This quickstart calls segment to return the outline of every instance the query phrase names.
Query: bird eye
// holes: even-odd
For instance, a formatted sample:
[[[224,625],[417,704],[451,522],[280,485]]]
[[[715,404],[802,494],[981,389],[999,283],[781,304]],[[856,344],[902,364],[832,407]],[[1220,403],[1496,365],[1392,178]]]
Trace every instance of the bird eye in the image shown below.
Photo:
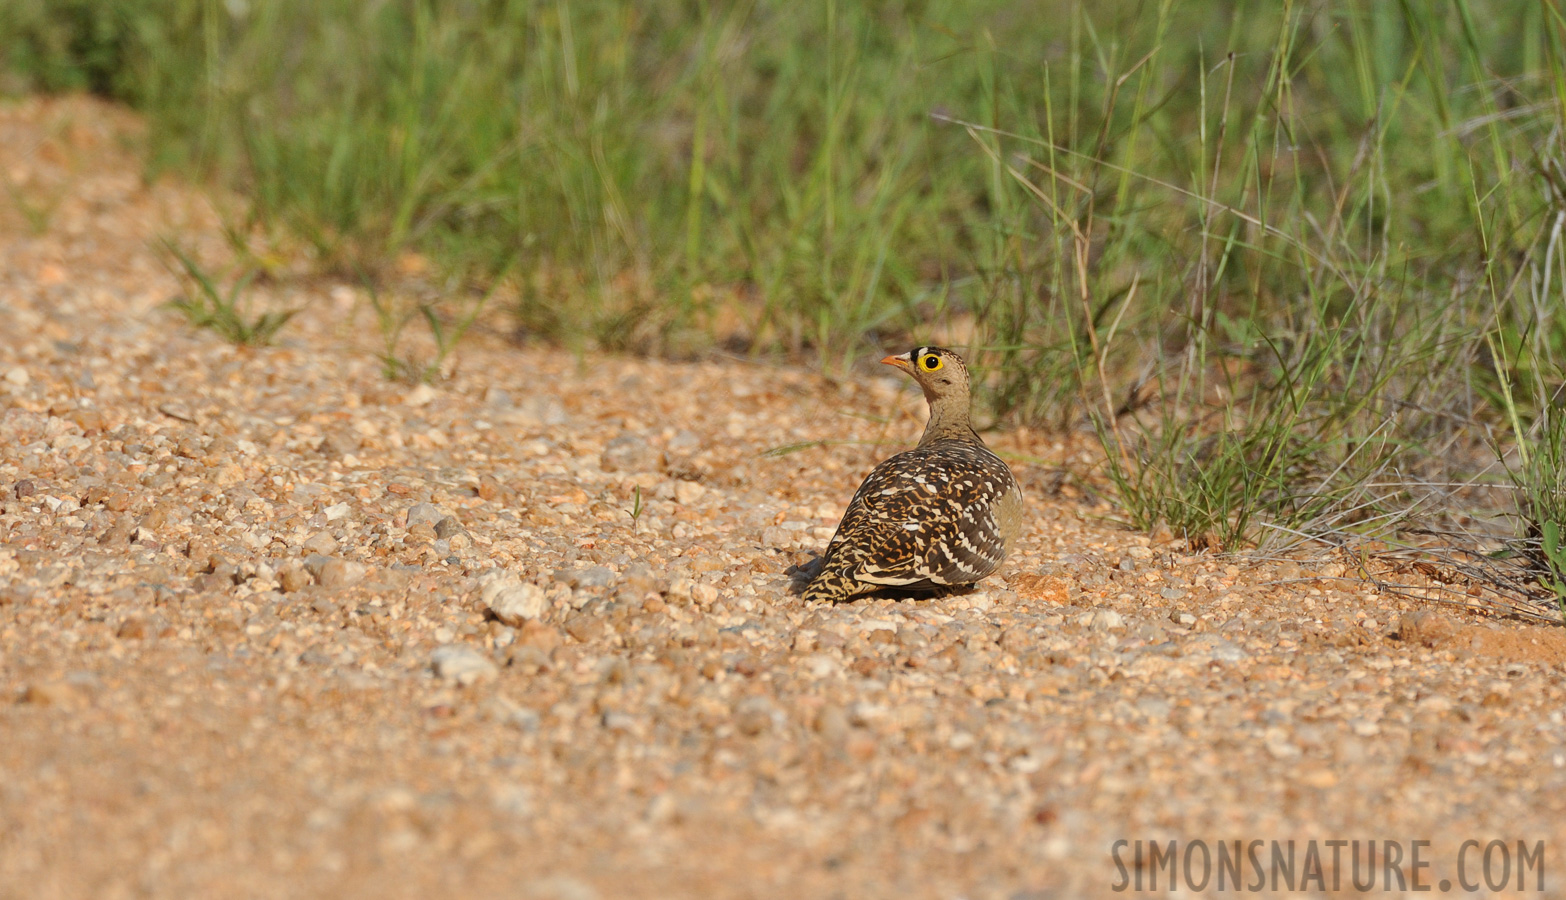
[[[929,371],[934,371],[939,369],[942,365],[940,358],[935,355],[931,354],[923,357],[922,362],[924,368]]]

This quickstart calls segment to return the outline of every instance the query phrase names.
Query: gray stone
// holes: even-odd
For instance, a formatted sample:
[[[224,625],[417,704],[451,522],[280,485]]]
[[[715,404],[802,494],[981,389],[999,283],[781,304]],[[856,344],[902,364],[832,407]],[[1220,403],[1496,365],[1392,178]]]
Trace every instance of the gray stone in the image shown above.
[[[1214,660],[1226,663],[1237,663],[1247,658],[1248,654],[1240,647],[1232,642],[1220,640],[1212,644],[1209,651]]]
[[[300,662],[308,665],[323,666],[329,665],[333,662],[330,656],[314,647],[303,652],[299,658]]]
[[[614,574],[607,566],[595,566],[584,569],[564,569],[556,570],[551,576],[554,581],[579,589],[598,589],[608,587],[614,580]]]
[[[444,518],[446,514],[431,503],[418,503],[409,508],[407,515],[407,527],[411,528],[419,524],[427,524],[433,526]]]
[[[661,470],[664,464],[664,455],[662,451],[648,443],[644,435],[631,432],[623,432],[608,443],[600,457],[600,466],[604,472],[653,472]]]

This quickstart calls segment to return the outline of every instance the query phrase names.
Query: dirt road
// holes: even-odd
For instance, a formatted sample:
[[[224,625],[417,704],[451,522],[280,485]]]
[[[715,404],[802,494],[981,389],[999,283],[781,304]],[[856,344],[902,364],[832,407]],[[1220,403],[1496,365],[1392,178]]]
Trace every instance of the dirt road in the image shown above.
[[[1481,884],[1487,873],[1468,841],[1506,840],[1514,885],[1543,841],[1547,897],[1566,893],[1566,644],[1558,630],[1482,620],[1379,596],[1332,563],[1275,567],[1184,553],[1106,524],[1107,509],[1059,486],[1059,472],[1092,463],[1085,445],[1034,432],[986,435],[1012,462],[1031,504],[1023,538],[1001,575],[967,596],[804,608],[785,572],[820,549],[863,472],[918,437],[923,400],[892,372],[849,383],[744,363],[671,364],[522,346],[479,334],[464,344],[454,376],[428,388],[383,379],[368,305],[352,287],[305,281],[257,288],[260,298],[305,309],[272,349],[239,350],[160,307],[177,289],[153,246],[172,235],[215,264],[226,256],[216,217],[196,190],[140,180],[132,116],[90,101],[35,99],[0,107],[0,165],[22,202],[0,201],[0,853],[0,898],[478,896],[539,897],[1079,897],[1199,875],[1144,854],[1236,841],[1296,841],[1298,880],[1315,840],[1322,888],[1350,885],[1348,840],[1398,843],[1398,876]]]

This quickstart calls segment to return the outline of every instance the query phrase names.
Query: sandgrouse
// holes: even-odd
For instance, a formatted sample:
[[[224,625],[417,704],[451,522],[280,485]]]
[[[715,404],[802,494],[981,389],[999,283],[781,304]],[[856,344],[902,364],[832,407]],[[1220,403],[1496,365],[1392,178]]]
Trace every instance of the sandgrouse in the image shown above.
[[[804,591],[803,600],[841,602],[888,586],[917,591],[973,583],[993,573],[1003,561],[1022,519],[1023,502],[1017,482],[1007,465],[984,445],[970,423],[970,378],[964,361],[950,350],[927,346],[881,360],[909,372],[922,389],[931,413],[918,447],[890,457],[874,468],[855,493],[826,551],[823,569]]]

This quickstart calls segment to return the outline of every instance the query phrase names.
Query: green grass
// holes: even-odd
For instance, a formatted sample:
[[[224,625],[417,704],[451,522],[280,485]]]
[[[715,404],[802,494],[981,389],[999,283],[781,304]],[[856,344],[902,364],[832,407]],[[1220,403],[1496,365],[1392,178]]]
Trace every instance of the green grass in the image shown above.
[[[1566,356],[1566,152],[1566,23],[1554,3],[1419,0],[1022,2],[1016,0],[713,4],[446,0],[222,2],[211,0],[14,0],[0,8],[0,68],[13,89],[90,89],[129,101],[152,118],[149,169],[194,168],[242,191],[252,205],[229,224],[235,234],[303,241],[323,272],[390,282],[404,253],[423,253],[460,297],[501,296],[518,330],[561,343],[682,356],[712,349],[809,357],[832,369],[925,340],[954,340],[972,355],[993,410],[1012,419],[1096,430],[1127,521],[1223,548],[1392,529],[1409,514],[1464,501],[1441,484],[1507,484],[1476,448],[1495,447],[1509,460],[1539,434]],[[391,361],[407,321],[462,324],[469,306],[384,313]],[[1542,534],[1541,506],[1519,503],[1524,533]],[[1565,460],[1544,458],[1525,484],[1546,482]]]
[[[1530,395],[1538,411],[1528,430],[1514,446],[1515,461],[1508,460],[1507,471],[1517,496],[1517,505],[1523,532],[1522,555],[1529,559],[1538,575],[1538,581],[1559,607],[1564,622],[1566,618],[1566,507],[1566,415],[1561,411],[1562,385],[1558,376],[1551,387],[1538,383],[1522,389]],[[1520,422],[1522,414],[1518,408],[1523,405],[1512,392],[1508,392],[1508,408]]]
[[[459,342],[489,305],[501,280],[496,278],[488,291],[460,302],[442,302],[425,291],[422,296],[412,297],[402,293],[389,295],[381,290],[374,279],[361,272],[361,276],[382,340],[380,358],[386,379],[433,383],[447,374],[446,368],[453,360]],[[434,348],[428,357],[423,359],[405,347],[406,328],[416,321],[423,321]],[[443,316],[443,308],[463,306],[449,320]]]
[[[1539,405],[1511,416],[1504,401],[1513,383],[1560,370],[1560,295],[1541,297],[1562,207],[1552,181],[1560,112],[1560,23],[1538,10],[1505,5],[1373,5],[1233,4],[1229,40],[1190,41],[1189,3],[1152,6],[1106,41],[1102,24],[1078,13],[1066,62],[1090,57],[1096,85],[1071,64],[1040,93],[1041,113],[1001,129],[969,121],[970,133],[993,167],[993,183],[1014,185],[1016,202],[999,208],[983,313],[988,344],[1003,355],[994,399],[1016,415],[1070,422],[1086,410],[1105,446],[1109,474],[1129,523],[1147,529],[1163,525],[1198,544],[1228,548],[1394,528],[1432,493],[1423,486],[1473,479],[1471,447],[1505,429],[1513,446]]]
[[[226,292],[221,290],[211,276],[193,260],[191,256],[171,241],[165,240],[162,249],[174,260],[169,269],[185,286],[185,291],[168,302],[169,307],[183,314],[193,326],[212,330],[231,343],[242,346],[256,347],[270,344],[278,333],[299,310],[267,311],[251,316],[246,293],[254,277],[254,272],[246,272],[235,279]]]

